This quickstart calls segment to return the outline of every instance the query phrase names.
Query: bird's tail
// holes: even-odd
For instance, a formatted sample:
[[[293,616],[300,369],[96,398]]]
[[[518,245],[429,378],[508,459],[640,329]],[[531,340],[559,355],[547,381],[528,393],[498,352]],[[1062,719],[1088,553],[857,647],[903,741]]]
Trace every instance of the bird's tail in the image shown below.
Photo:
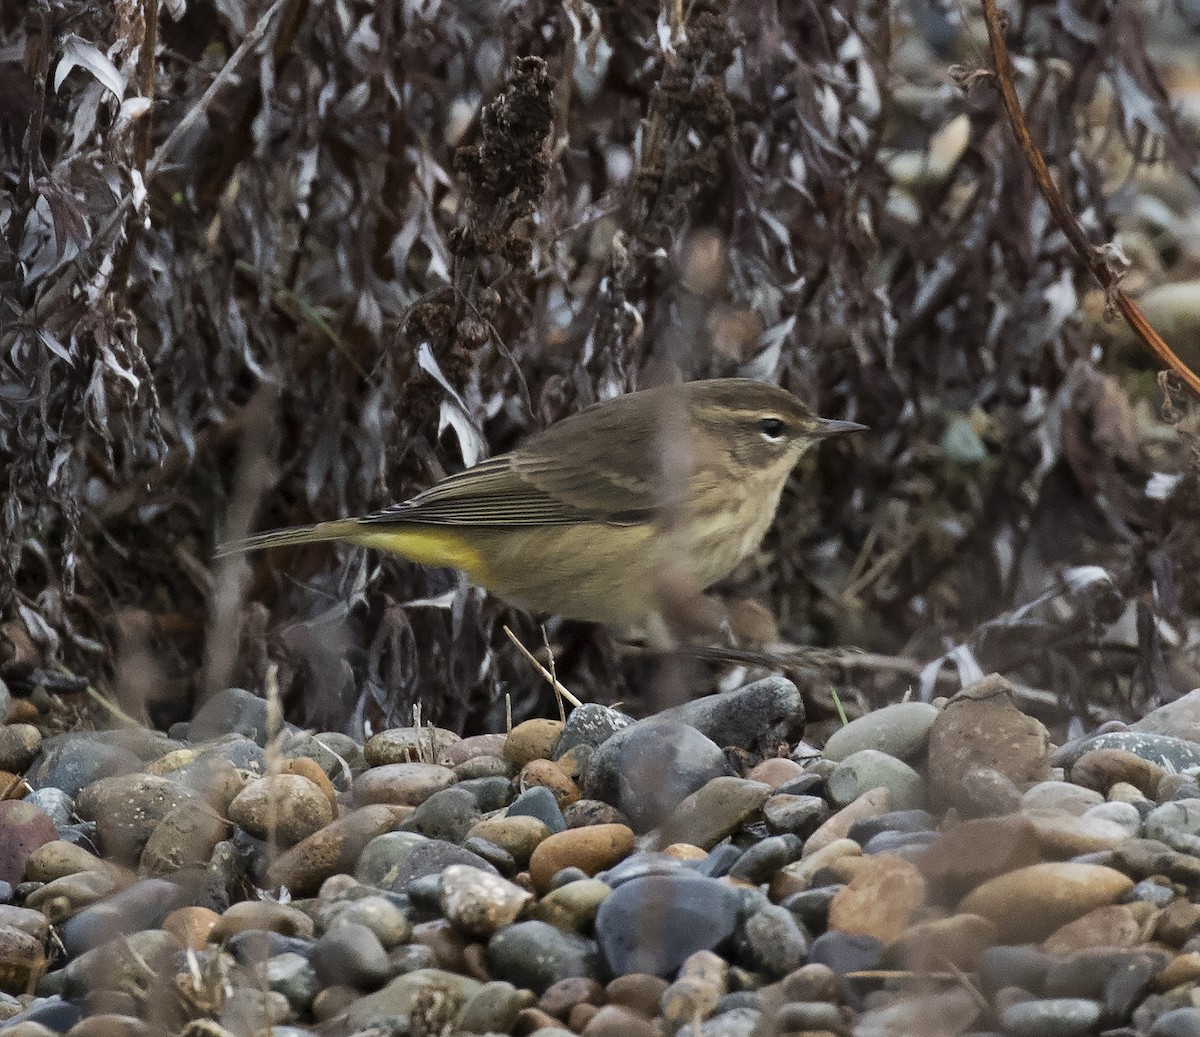
[[[214,557],[218,559],[238,554],[270,548],[349,539],[359,530],[360,523],[354,519],[324,522],[313,525],[287,528],[262,533],[244,539],[222,543],[216,549]]]

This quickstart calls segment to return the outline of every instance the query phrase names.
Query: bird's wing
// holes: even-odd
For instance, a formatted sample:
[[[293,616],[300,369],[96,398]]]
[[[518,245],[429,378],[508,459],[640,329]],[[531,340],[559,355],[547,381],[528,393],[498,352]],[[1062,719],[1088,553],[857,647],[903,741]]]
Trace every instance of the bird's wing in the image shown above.
[[[514,456],[510,454],[495,457],[445,479],[410,499],[364,517],[360,521],[371,526],[397,523],[426,523],[442,525],[522,526],[600,521],[622,524],[644,520],[643,516],[624,513],[605,507],[580,507],[548,487],[538,473],[523,473],[514,463]]]
[[[667,503],[658,454],[664,419],[662,403],[652,392],[619,398],[575,414],[549,427],[514,452],[496,457],[447,478],[409,500],[363,518],[366,524],[425,523],[452,525],[517,526],[594,522],[625,525],[649,521]]]

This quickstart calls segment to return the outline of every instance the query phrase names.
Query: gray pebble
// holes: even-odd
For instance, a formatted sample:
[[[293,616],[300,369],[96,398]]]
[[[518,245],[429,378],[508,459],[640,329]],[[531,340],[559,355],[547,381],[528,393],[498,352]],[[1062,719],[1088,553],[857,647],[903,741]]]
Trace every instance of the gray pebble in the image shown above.
[[[389,977],[391,970],[386,951],[376,934],[367,926],[354,922],[347,921],[336,924],[317,940],[312,949],[310,960],[317,976],[323,986],[341,984],[363,990],[375,989]]]
[[[889,790],[893,807],[899,810],[919,808],[924,800],[924,783],[920,775],[911,767],[898,758],[874,749],[863,749],[849,756],[840,762],[827,779],[827,788],[835,805],[845,807],[871,789],[883,786]]]
[[[572,977],[600,979],[602,972],[600,958],[595,941],[577,935],[563,932],[551,925],[536,920],[517,923],[497,932],[488,943],[488,961],[492,973],[518,987],[530,989],[539,995],[555,982]]]
[[[270,958],[266,964],[267,985],[271,991],[282,994],[295,1011],[302,1013],[308,1008],[320,987],[317,975],[307,959],[301,955],[293,953],[286,953]]]
[[[840,762],[863,750],[874,749],[903,760],[912,758],[923,750],[928,741],[930,730],[939,713],[935,706],[922,702],[907,702],[890,705],[870,712],[838,729],[828,740],[823,751],[825,759]]]
[[[1025,1001],[1010,1005],[1000,1012],[1000,1028],[1010,1037],[1083,1037],[1092,1032],[1101,1017],[1101,1007],[1096,1001],[1080,998],[1058,998]]]

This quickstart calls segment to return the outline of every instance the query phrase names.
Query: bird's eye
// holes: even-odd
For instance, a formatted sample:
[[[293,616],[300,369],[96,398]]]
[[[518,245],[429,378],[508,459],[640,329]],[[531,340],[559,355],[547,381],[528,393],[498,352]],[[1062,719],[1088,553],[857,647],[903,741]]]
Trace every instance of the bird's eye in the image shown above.
[[[764,418],[759,423],[759,428],[764,437],[772,441],[778,441],[782,439],[786,430],[786,426],[784,422],[777,418]]]

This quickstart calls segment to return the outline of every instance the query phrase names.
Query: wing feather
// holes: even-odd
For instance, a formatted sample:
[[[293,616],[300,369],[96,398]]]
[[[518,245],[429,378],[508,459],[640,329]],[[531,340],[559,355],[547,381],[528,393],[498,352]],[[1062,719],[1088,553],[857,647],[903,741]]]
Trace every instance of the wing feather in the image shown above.
[[[500,455],[447,478],[410,499],[360,519],[366,524],[419,523],[505,527],[597,522],[624,526],[649,521],[665,504],[658,456],[660,437],[670,425],[672,400],[661,390],[648,391],[618,398],[563,419],[509,454]]]

